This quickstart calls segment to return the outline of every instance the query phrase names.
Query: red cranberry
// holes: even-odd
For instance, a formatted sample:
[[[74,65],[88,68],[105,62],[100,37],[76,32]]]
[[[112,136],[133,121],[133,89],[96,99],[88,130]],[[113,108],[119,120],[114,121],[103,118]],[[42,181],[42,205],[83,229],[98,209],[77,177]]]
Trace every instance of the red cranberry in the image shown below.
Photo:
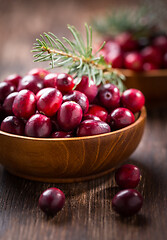
[[[82,110],[79,104],[76,103],[72,101],[70,101],[62,104],[57,113],[57,121],[59,126],[65,131],[70,131],[77,127],[80,123],[82,119]]]
[[[103,107],[104,107],[110,110],[114,109],[118,107],[119,107],[120,103],[120,94],[119,90],[115,85],[108,83],[109,84],[105,84],[100,87],[98,94],[99,101]]]
[[[27,75],[32,75],[39,78],[44,79],[44,78],[48,73],[49,75],[49,71],[45,70],[46,69],[35,68],[31,70],[30,70]]]
[[[102,120],[98,117],[92,114],[86,114],[84,115],[82,120],[84,121],[85,120],[95,120],[100,121]]]
[[[115,130],[123,128],[135,122],[135,118],[132,112],[129,110],[125,108],[118,108],[114,110],[109,114],[108,119],[108,120],[109,125],[110,123],[111,129]]]
[[[111,64],[113,68],[122,68],[123,66],[123,56],[121,52],[116,52],[117,51],[113,52],[108,52],[104,57],[105,61],[109,64]]]
[[[62,96],[61,92],[58,89],[52,88],[51,89],[44,92],[38,100],[37,103],[37,108],[39,112],[44,114],[49,117],[53,116],[56,113],[60,106],[62,102]]]
[[[51,90],[55,89],[56,88],[48,87],[46,88],[44,88],[38,91],[36,95],[36,101],[38,101],[41,96],[45,93],[50,91]]]
[[[100,118],[100,120],[105,122],[107,120],[108,114],[107,110],[104,108],[100,106],[96,105],[93,105],[89,107],[88,114],[91,114]]]
[[[103,50],[107,53],[108,52],[120,52],[121,50],[121,49],[120,45],[116,42],[112,40],[110,40],[106,41],[106,44],[105,44],[103,49],[101,50]]]
[[[89,82],[89,78],[86,76],[82,76],[82,78],[81,82],[77,85],[76,90],[77,90],[84,93],[87,96],[90,103],[93,102],[93,101],[96,96],[98,92],[98,88],[97,87],[92,79]]]
[[[115,174],[115,179],[118,186],[124,189],[133,188],[137,187],[138,184],[141,178],[141,176],[139,168],[131,164],[126,164],[117,169],[117,170]]]
[[[53,138],[68,138],[73,137],[73,136],[72,132],[56,131],[58,132],[53,132],[51,136]]]
[[[28,75],[24,77],[20,80],[18,87],[18,91],[20,91],[24,89],[30,90],[31,91],[35,94],[40,90],[43,88],[43,80],[36,76],[30,75]]]
[[[77,130],[77,136],[81,137],[84,136],[88,136],[97,135],[101,134],[108,133],[111,131],[110,126],[105,122],[97,120],[86,120],[82,122],[81,123],[79,126]]]
[[[33,115],[35,113],[36,109],[36,101],[34,93],[28,90],[24,89],[25,90],[21,90],[17,95],[14,100],[12,108],[13,112],[16,117],[21,118],[27,119]]]
[[[156,37],[153,41],[153,46],[154,46],[160,49],[162,52],[163,53],[167,51],[167,37],[165,36],[160,36]]]
[[[165,53],[163,57],[163,67],[166,68],[167,68],[167,53]]]
[[[41,194],[41,195],[39,199],[39,206],[43,212],[44,212],[49,215],[56,215],[63,207],[65,203],[65,196],[63,192],[59,189],[55,188],[50,188],[46,190]]]
[[[2,131],[18,135],[24,135],[24,125],[23,121],[15,116],[10,116],[6,117],[2,122],[1,125],[1,129]]]
[[[64,73],[60,73],[62,74],[58,74],[56,82],[56,87],[63,93],[64,93],[68,92],[72,90],[75,84],[74,85],[74,80],[72,76],[68,74]]]
[[[31,137],[35,137],[40,138],[49,137],[51,133],[52,129],[52,127],[51,120],[47,117],[41,114],[36,114],[32,116],[31,116],[27,122],[25,128],[25,135]]]
[[[123,190],[117,193],[112,200],[112,206],[113,210],[120,214],[121,215],[125,217],[133,216],[134,214],[138,213],[142,206],[143,202],[143,198],[142,196],[137,190],[133,189],[126,189],[128,190]]]
[[[16,87],[13,85],[7,82],[0,82],[0,102],[3,102],[6,97],[11,93],[15,91],[16,91]]]
[[[81,106],[83,113],[83,114],[87,112],[89,107],[89,102],[87,96],[83,93],[82,93],[79,91],[73,90],[75,91],[72,91],[63,96],[63,102],[69,101],[73,101],[77,103]]]
[[[4,109],[6,114],[10,115],[14,115],[13,114],[12,108],[14,100],[18,93],[19,92],[14,92],[10,94],[5,98],[3,105],[3,109]]]
[[[132,51],[137,49],[138,45],[136,40],[134,40],[132,34],[127,32],[123,32],[116,36],[115,40],[120,46],[123,51]]]
[[[44,85],[46,88],[49,87],[55,87],[56,85],[57,75],[59,74],[55,73],[51,73],[47,74],[44,78]]]
[[[124,60],[124,64],[127,69],[130,69],[136,71],[141,71],[143,68],[143,60],[141,55],[139,54],[141,53],[134,52],[130,52],[132,53],[127,53],[125,56]]]
[[[15,85],[17,87],[19,83],[22,78],[20,75],[16,74],[11,74],[13,75],[9,75],[7,78],[6,77],[4,81],[13,84],[11,85]]]
[[[141,110],[142,106],[143,107],[145,103],[145,98],[141,91],[136,89],[129,89],[125,91],[124,91],[121,98],[122,103],[123,107],[127,108],[133,112],[134,113],[135,113]]]
[[[162,62],[162,55],[161,51],[157,48],[150,46],[146,47],[141,51],[142,58],[143,56],[143,61],[146,62],[152,63],[156,65],[157,66],[161,66]]]
[[[143,70],[147,72],[151,71],[152,70],[158,69],[158,65],[157,67],[156,65],[152,63],[147,63],[147,62],[143,64]]]

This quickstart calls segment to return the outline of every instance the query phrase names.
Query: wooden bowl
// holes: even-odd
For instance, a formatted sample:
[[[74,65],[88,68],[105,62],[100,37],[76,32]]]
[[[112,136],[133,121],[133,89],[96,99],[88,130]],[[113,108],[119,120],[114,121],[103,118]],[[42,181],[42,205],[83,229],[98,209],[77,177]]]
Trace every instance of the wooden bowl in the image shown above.
[[[13,135],[0,131],[0,144],[1,148],[0,155],[0,162],[10,173],[25,178],[33,180],[48,182],[77,182],[91,179],[99,177],[112,171],[120,165],[124,160],[128,158],[138,145],[141,139],[144,129],[146,117],[146,109],[143,107],[136,121],[131,125],[120,130],[104,134],[94,136],[70,138],[59,138],[55,139],[51,138],[35,138]]]
[[[146,98],[146,103],[149,102],[154,102],[158,101],[160,102],[167,101],[167,69],[156,70],[148,71],[150,72],[145,72],[137,73],[131,70],[125,69],[120,69],[120,70],[126,77],[125,86],[126,84],[127,88],[134,88],[138,89],[142,91]]]

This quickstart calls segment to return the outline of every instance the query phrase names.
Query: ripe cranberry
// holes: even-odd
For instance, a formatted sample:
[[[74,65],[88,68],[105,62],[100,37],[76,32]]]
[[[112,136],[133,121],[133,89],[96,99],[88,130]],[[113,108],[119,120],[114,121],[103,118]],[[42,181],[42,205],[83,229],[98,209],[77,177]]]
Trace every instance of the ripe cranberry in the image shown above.
[[[34,93],[28,90],[24,89],[25,90],[21,90],[17,95],[14,100],[12,108],[13,112],[16,117],[21,118],[27,119],[33,115],[35,113],[36,109],[36,101]]]
[[[39,199],[39,206],[43,212],[44,212],[49,215],[56,215],[63,207],[65,203],[65,196],[63,192],[59,189],[55,188],[50,188],[46,190],[41,194],[41,195]]]
[[[88,114],[91,114],[100,118],[100,120],[105,122],[107,120],[108,114],[107,110],[104,108],[100,106],[96,105],[93,105],[89,107]]]
[[[107,53],[112,52],[120,52],[121,50],[121,49],[120,45],[116,42],[112,40],[107,40],[105,45],[104,46],[102,50],[104,50],[106,53],[109,52]]]
[[[49,75],[49,71],[45,70],[46,69],[35,68],[31,70],[30,70],[27,75],[32,75],[39,78],[44,79],[44,78],[48,73]]]
[[[147,62],[143,64],[143,70],[147,72],[151,71],[152,70],[158,69],[158,65],[157,67],[156,65],[152,63],[147,63]]]
[[[41,96],[45,93],[50,91],[51,90],[56,89],[52,87],[47,87],[45,88],[44,88],[38,91],[36,95],[36,101],[38,101]]]
[[[89,119],[91,120],[86,120],[82,122],[81,123],[78,128],[77,131],[77,136],[81,137],[84,136],[88,136],[97,135],[105,133],[109,133],[111,130],[109,125],[105,122],[97,120],[93,120]]]
[[[110,123],[111,129],[115,130],[123,128],[135,122],[135,118],[132,112],[129,110],[125,108],[118,108],[114,110],[109,114],[108,119],[108,120],[109,125]]]
[[[68,138],[73,137],[73,136],[72,132],[56,131],[58,132],[53,132],[51,136],[53,138]]]
[[[108,83],[109,84],[105,84],[100,87],[98,94],[99,101],[103,107],[104,107],[110,110],[114,109],[118,107],[119,107],[120,103],[120,94],[119,90],[115,85]]]
[[[72,76],[68,74],[64,73],[60,73],[62,74],[58,74],[56,82],[56,87],[63,93],[64,93],[68,92],[72,90],[75,84],[74,85],[74,80]]]
[[[7,82],[0,82],[0,102],[3,102],[6,97],[11,93],[15,91],[16,91],[16,87],[13,85]]]
[[[15,116],[10,116],[6,117],[2,122],[1,125],[1,129],[2,131],[18,135],[24,135],[24,125],[23,121]]]
[[[114,51],[113,52],[111,51],[107,53],[106,53],[104,57],[105,61],[109,64],[111,64],[113,68],[122,68],[123,66],[123,56],[121,52],[120,50],[120,52]]]
[[[15,85],[17,87],[19,83],[19,82],[22,78],[20,75],[16,74],[12,74],[8,76],[7,76],[4,81],[13,84],[11,85]]]
[[[161,51],[157,48],[150,46],[146,47],[141,51],[141,56],[143,57],[143,61],[146,62],[152,63],[155,64],[155,65],[160,67],[162,63],[162,55]]]
[[[62,102],[62,96],[61,92],[58,89],[52,88],[51,89],[44,92],[38,100],[37,103],[37,108],[39,112],[44,114],[49,117],[53,116],[56,113],[60,106]]]
[[[153,46],[157,47],[158,48],[163,52],[161,53],[167,52],[167,37],[165,36],[157,36],[153,41]]]
[[[134,52],[130,52],[132,53],[127,53],[125,56],[124,60],[124,64],[127,69],[130,69],[136,71],[141,71],[143,68],[143,60],[141,55],[139,54],[141,53]]]
[[[81,82],[77,85],[76,90],[77,90],[84,93],[87,96],[90,103],[93,102],[93,101],[95,98],[98,92],[98,88],[97,87],[92,79],[89,82],[89,78],[86,76],[82,76],[82,78]]]
[[[142,206],[143,202],[143,198],[142,196],[137,190],[133,189],[126,189],[128,190],[123,190],[117,193],[112,200],[112,206],[113,210],[120,214],[121,215],[125,217],[133,216],[134,214],[138,213]]]
[[[127,108],[134,113],[135,113],[141,110],[142,106],[143,107],[145,103],[145,98],[141,91],[136,89],[127,89],[127,90],[123,92],[121,99],[121,100],[123,107]]]
[[[166,68],[167,68],[167,53],[165,53],[163,57],[163,67]]]
[[[92,114],[85,114],[83,117],[82,121],[87,120],[95,120],[100,121],[102,120],[98,117]]]
[[[26,89],[31,91],[35,94],[40,90],[43,88],[43,80],[40,78],[36,76],[31,75],[27,75],[21,79],[18,86],[18,91],[22,91],[20,90]]]
[[[49,137],[51,133],[52,129],[51,119],[41,114],[35,114],[29,118],[26,124],[25,129],[25,135],[31,137],[35,137],[40,138]]]
[[[45,88],[50,87],[55,87],[56,85],[57,75],[59,74],[55,73],[51,73],[47,74],[44,78],[44,87],[47,87]]]
[[[5,99],[3,103],[3,108],[6,114],[9,115],[13,115],[12,107],[13,105],[14,100],[18,93],[19,92],[14,92],[10,94],[5,98]]]
[[[123,32],[116,36],[115,40],[120,46],[123,51],[132,51],[137,49],[138,45],[137,41],[133,39],[133,38],[132,34],[127,32]]]
[[[137,187],[138,184],[141,178],[141,176],[139,168],[134,165],[130,164],[126,164],[117,169],[117,170],[115,174],[115,179],[118,186],[124,189],[133,188]]]
[[[82,119],[83,113],[82,115],[82,110],[79,104],[76,103],[72,101],[68,101],[68,102],[63,103],[60,107],[57,113],[57,121],[59,126],[65,131],[70,131],[77,127],[80,123]]]
[[[72,91],[68,93],[63,96],[63,102],[69,101],[73,101],[77,103],[81,106],[83,113],[83,114],[87,112],[89,107],[89,102],[87,96],[83,93],[82,93],[79,91],[73,90],[75,91]]]

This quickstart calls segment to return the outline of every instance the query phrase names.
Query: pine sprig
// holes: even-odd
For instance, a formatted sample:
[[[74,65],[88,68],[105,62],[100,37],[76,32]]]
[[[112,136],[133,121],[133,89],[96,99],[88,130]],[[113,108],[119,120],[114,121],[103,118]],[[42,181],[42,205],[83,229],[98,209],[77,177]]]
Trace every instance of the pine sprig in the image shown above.
[[[93,79],[97,85],[103,82],[113,82],[119,87],[122,92],[124,88],[122,80],[124,80],[124,76],[117,69],[113,69],[111,65],[106,64],[104,57],[98,54],[103,47],[105,43],[105,41],[102,45],[95,53],[93,53],[92,42],[92,28],[85,24],[86,32],[86,44],[84,41],[82,36],[77,29],[73,26],[68,25],[68,29],[69,29],[73,37],[73,41],[70,40],[64,37],[61,40],[51,32],[40,35],[41,39],[36,39],[36,43],[34,45],[32,52],[36,53],[34,54],[35,59],[34,62],[38,62],[49,61],[50,68],[63,67],[68,69],[68,73],[74,76],[76,85],[81,81],[83,75],[88,75],[89,79]]]

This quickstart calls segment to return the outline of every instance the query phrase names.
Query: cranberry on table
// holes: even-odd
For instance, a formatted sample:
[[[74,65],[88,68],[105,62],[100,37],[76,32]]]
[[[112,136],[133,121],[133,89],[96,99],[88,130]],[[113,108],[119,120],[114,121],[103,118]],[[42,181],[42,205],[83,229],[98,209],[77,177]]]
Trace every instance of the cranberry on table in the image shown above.
[[[160,50],[159,49],[152,46],[147,46],[149,47],[145,47],[141,52],[141,56],[143,57],[143,62],[147,62],[152,63],[159,67],[162,65],[162,54]]]
[[[13,111],[12,108],[15,97],[18,95],[18,92],[12,92],[14,93],[9,94],[5,99],[3,103],[3,108],[6,114],[11,115],[13,115]]]
[[[12,108],[14,115],[18,117],[19,118],[27,119],[33,115],[35,113],[36,109],[36,99],[34,93],[28,90],[24,89],[25,90],[21,90],[17,95],[14,100]]]
[[[88,77],[89,76],[82,76],[81,82],[76,86],[76,90],[77,90],[84,93],[87,96],[90,103],[93,102],[93,101],[95,98],[98,92],[98,89],[96,85],[92,79],[90,81]]]
[[[75,86],[73,77],[70,75],[65,73],[62,73],[58,74],[56,81],[56,87],[63,93],[65,93],[71,91],[73,88]]]
[[[97,105],[94,105],[90,106],[87,113],[90,114],[91,114],[99,118],[100,118],[100,120],[105,122],[107,120],[108,114],[107,110],[103,107]]]
[[[117,193],[112,200],[112,207],[114,211],[121,215],[125,217],[129,217],[134,215],[138,213],[141,208],[143,204],[143,198],[142,196],[137,190],[133,189],[125,189],[127,190],[123,190]]]
[[[37,103],[37,108],[39,112],[44,114],[49,117],[53,116],[57,111],[60,107],[62,102],[62,96],[61,92],[58,89],[52,88],[51,89],[44,92],[38,100]]]
[[[139,71],[143,70],[143,59],[140,53],[134,52],[130,52],[132,53],[127,53],[125,56],[124,60],[124,64],[127,69],[130,69],[135,71]]]
[[[49,87],[55,87],[56,86],[56,82],[58,74],[56,73],[51,73],[47,74],[44,78],[44,85],[46,88]]]
[[[121,33],[115,37],[115,40],[120,46],[123,51],[132,51],[137,49],[138,45],[137,41],[133,39],[133,38],[132,34],[127,32],[122,32],[124,33]]]
[[[123,128],[135,122],[135,118],[133,114],[129,109],[125,108],[118,108],[114,110],[108,115],[108,122],[111,128],[111,129],[116,130]]]
[[[85,114],[82,119],[82,121],[87,120],[91,120],[89,119],[94,120],[100,121],[102,120],[98,117],[92,114]]]
[[[39,199],[39,206],[43,212],[49,215],[55,216],[63,207],[65,203],[65,196],[63,192],[60,189],[56,188],[50,188],[46,190],[41,194],[41,195]]]
[[[73,136],[72,132],[71,132],[57,131],[55,132],[53,132],[51,136],[51,138],[68,138],[73,137]]]
[[[32,69],[26,74],[28,75],[32,75],[39,78],[44,79],[44,78],[48,73],[49,75],[49,71],[45,70],[46,69],[35,68],[33,69]]]
[[[89,102],[87,96],[83,93],[79,91],[73,90],[75,91],[71,91],[63,96],[63,102],[69,101],[73,101],[79,104],[81,107],[83,111],[83,115],[84,114],[88,111],[89,106]]]
[[[24,125],[23,121],[15,116],[8,116],[2,121],[1,126],[1,130],[5,132],[14,134],[19,135],[24,135]]]
[[[7,76],[4,81],[12,84],[16,86],[17,87],[19,83],[22,78],[20,75],[16,74],[12,74],[8,76]]]
[[[140,182],[141,176],[139,168],[134,165],[130,164],[126,164],[117,169],[117,171],[115,173],[115,178],[117,185],[123,189],[133,188],[137,187],[138,183]]]
[[[109,84],[105,84],[101,86],[98,93],[98,97],[99,101],[103,107],[104,106],[106,108],[111,110],[116,108],[119,107],[120,103],[120,92],[118,88],[113,84],[107,83]]]
[[[35,114],[29,118],[26,124],[25,129],[25,135],[31,137],[35,137],[40,138],[49,137],[51,133],[52,129],[52,124],[50,118],[47,117],[41,114]]]
[[[38,91],[36,95],[36,101],[38,101],[41,96],[45,93],[50,91],[51,90],[56,89],[52,87],[47,87],[45,88],[44,88]]]
[[[82,109],[78,103],[71,101],[67,101],[69,102],[64,102],[60,107],[57,113],[57,122],[60,127],[65,131],[70,131],[76,128],[80,123],[82,119],[83,113],[82,114]]]
[[[15,85],[11,84],[7,82],[0,82],[0,102],[3,102],[6,97],[11,93],[16,91],[16,89]]]
[[[140,90],[134,89],[129,89],[125,91],[124,91],[122,95],[121,100],[123,107],[127,108],[133,112],[134,113],[135,113],[141,110],[142,106],[143,107],[145,103],[145,98],[143,94]]]
[[[77,135],[78,137],[89,136],[97,135],[101,134],[108,133],[111,131],[110,127],[106,122],[95,120],[93,120],[89,119],[91,120],[86,120],[82,122],[81,123],[78,128],[77,131]]]

